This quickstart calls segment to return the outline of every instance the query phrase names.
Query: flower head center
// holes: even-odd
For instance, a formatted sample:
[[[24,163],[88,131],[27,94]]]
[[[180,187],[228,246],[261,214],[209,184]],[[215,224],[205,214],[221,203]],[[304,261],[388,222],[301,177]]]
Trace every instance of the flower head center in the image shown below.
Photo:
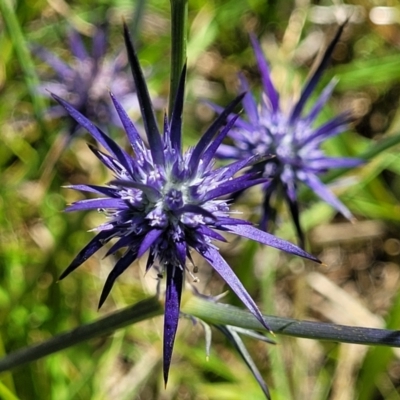
[[[181,208],[184,204],[184,197],[181,191],[175,188],[171,188],[166,194],[164,197],[164,203],[166,207],[170,210],[176,210]]]

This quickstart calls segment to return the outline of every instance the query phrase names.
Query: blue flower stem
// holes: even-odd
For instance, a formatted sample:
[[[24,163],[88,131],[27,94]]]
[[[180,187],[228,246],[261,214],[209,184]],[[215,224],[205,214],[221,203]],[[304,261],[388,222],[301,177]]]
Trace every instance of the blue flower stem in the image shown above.
[[[168,113],[169,119],[171,119],[174,104],[179,83],[180,77],[182,72],[183,66],[186,61],[187,31],[188,0],[170,0],[171,6],[171,70],[170,87]]]
[[[21,349],[0,359],[0,373],[26,363],[32,362],[49,355],[77,344],[138,322],[163,314],[163,308],[160,302],[154,297],[142,301],[134,305],[94,322],[56,336],[44,342]],[[378,346],[400,347],[400,331],[338,325],[329,323],[309,322],[271,316],[264,316],[268,324],[275,334],[319,340],[324,340],[345,343],[351,343]],[[187,293],[183,296],[181,310],[184,314],[191,315],[200,319],[207,323],[217,325],[230,325],[260,331],[267,331],[252,314],[236,307],[220,303],[216,303]]]

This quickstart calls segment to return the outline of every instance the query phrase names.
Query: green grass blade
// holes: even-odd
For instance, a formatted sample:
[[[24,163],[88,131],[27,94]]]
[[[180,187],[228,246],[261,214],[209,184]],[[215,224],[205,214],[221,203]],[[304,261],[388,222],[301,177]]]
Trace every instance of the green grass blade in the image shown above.
[[[19,398],[12,393],[0,380],[0,399],[5,400],[19,400]]]
[[[92,323],[80,326],[68,332],[56,336],[46,341],[39,344],[24,348],[8,355],[0,360],[0,372],[6,371],[20,365],[34,361],[82,342],[105,334],[124,327],[162,314],[163,308],[156,298],[153,297],[140,302]]]
[[[387,367],[394,356],[392,348],[385,348],[377,347],[370,349],[364,361],[360,377],[359,396],[359,400],[365,400],[373,398],[373,395],[379,379],[386,371]],[[400,293],[399,291],[391,309],[387,322],[387,327],[394,329],[400,325]]]
[[[15,12],[12,8],[9,1],[5,0],[0,0],[0,11],[3,16],[3,20],[14,48],[18,61],[23,72],[27,87],[31,98],[34,111],[37,120],[41,123],[46,107],[45,103],[43,98],[37,95],[37,88],[39,84],[39,80],[36,73],[34,64],[27,46],[27,43]]]

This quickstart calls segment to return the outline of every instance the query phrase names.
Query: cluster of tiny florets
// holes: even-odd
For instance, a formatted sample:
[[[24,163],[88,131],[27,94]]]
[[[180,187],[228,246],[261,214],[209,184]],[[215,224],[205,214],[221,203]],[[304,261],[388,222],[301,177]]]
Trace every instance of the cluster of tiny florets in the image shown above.
[[[64,278],[110,241],[114,241],[105,255],[115,254],[123,249],[123,254],[116,262],[108,276],[100,297],[99,306],[103,304],[117,278],[137,259],[148,253],[146,271],[154,267],[159,277],[166,275],[164,334],[164,379],[167,383],[169,369],[178,321],[187,260],[192,262],[194,274],[197,270],[192,261],[191,250],[195,251],[208,261],[232,289],[243,303],[264,327],[269,328],[260,311],[238,278],[220,254],[214,240],[227,241],[220,232],[229,232],[304,257],[315,260],[315,258],[296,246],[258,229],[249,222],[231,217],[226,198],[236,192],[265,181],[258,173],[248,172],[240,174],[243,168],[250,167],[264,158],[252,155],[218,168],[214,167],[213,159],[219,146],[235,123],[237,117],[228,119],[245,94],[234,99],[211,125],[194,147],[185,152],[182,151],[182,120],[186,67],[183,68],[171,117],[165,117],[163,135],[159,131],[146,85],[135,50],[125,25],[124,32],[126,45],[141,108],[148,147],[121,104],[112,93],[111,98],[121,123],[125,130],[134,154],[129,154],[71,104],[57,96],[53,96],[73,119],[90,133],[93,138],[108,152],[104,153],[97,148],[90,147],[92,151],[115,176],[106,186],[86,185],[73,185],[73,189],[95,193],[101,197],[79,200],[66,209],[70,211],[101,209],[106,213],[107,221],[96,229],[98,234],[84,247],[59,278]]]
[[[240,76],[242,89],[248,91],[243,101],[246,118],[238,118],[234,127],[229,133],[234,145],[222,145],[218,151],[221,158],[243,159],[251,154],[272,155],[270,159],[253,167],[252,171],[257,171],[270,180],[264,186],[263,214],[260,223],[262,229],[267,229],[269,220],[274,218],[276,211],[275,193],[279,190],[287,202],[301,243],[304,244],[304,236],[300,225],[297,186],[301,182],[307,185],[320,197],[348,218],[352,220],[352,214],[347,208],[323,183],[318,176],[332,168],[343,168],[359,166],[363,161],[358,158],[330,157],[325,154],[321,146],[324,141],[346,130],[351,119],[350,114],[346,112],[338,115],[321,125],[317,125],[317,118],[333,91],[337,81],[334,79],[326,86],[309,111],[305,111],[305,105],[308,101],[329,61],[334,47],[340,37],[343,27],[341,26],[326,51],[321,61],[304,87],[298,100],[293,102],[287,111],[280,104],[279,94],[273,84],[268,64],[256,39],[252,37],[254,51],[261,74],[263,89],[262,99],[258,103],[249,91],[249,85],[244,77]],[[236,198],[242,193],[238,192]]]

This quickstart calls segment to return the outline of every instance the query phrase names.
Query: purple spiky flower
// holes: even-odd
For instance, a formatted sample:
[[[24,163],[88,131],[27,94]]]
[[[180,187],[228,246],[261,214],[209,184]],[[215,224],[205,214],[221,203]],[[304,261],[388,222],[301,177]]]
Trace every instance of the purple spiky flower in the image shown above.
[[[351,118],[350,113],[343,113],[317,127],[315,122],[321,110],[331,95],[336,83],[335,78],[329,83],[308,112],[304,110],[306,104],[318,83],[323,72],[328,64],[335,46],[345,25],[341,25],[316,69],[305,85],[299,98],[286,113],[280,108],[279,95],[272,82],[268,64],[255,37],[251,38],[263,86],[263,95],[259,105],[249,91],[243,99],[244,108],[247,119],[238,118],[229,133],[234,145],[222,145],[218,152],[220,157],[240,160],[255,154],[266,154],[276,156],[251,168],[253,172],[260,171],[269,180],[264,186],[263,214],[260,225],[266,231],[268,221],[274,218],[275,210],[272,204],[272,197],[277,190],[282,190],[289,207],[301,245],[304,246],[304,237],[299,220],[299,210],[297,198],[297,187],[299,182],[305,183],[321,198],[335,208],[347,218],[351,219],[352,215],[348,209],[321,181],[318,176],[332,168],[348,168],[360,165],[362,160],[353,158],[327,157],[320,146],[325,140],[345,131]],[[248,92],[249,88],[244,77],[240,76],[242,89]]]
[[[124,107],[134,107],[137,103],[137,98],[132,81],[126,72],[127,60],[124,53],[117,54],[112,57],[106,57],[107,45],[107,32],[105,27],[97,27],[92,39],[91,48],[87,49],[83,39],[77,31],[71,30],[68,36],[70,49],[73,59],[69,65],[47,49],[37,45],[32,46],[33,53],[40,58],[53,69],[55,74],[53,79],[40,85],[39,91],[47,96],[49,91],[67,99],[81,113],[102,126],[111,125],[121,126],[120,121],[110,99],[109,90],[117,96]],[[55,118],[67,115],[63,107],[57,106],[49,109],[49,117]],[[74,133],[78,126],[74,120],[69,133]]]
[[[171,119],[165,118],[162,136],[159,131],[145,81],[126,26],[124,32],[128,56],[136,86],[149,148],[144,143],[132,122],[115,96],[110,95],[133,150],[134,156],[130,155],[71,105],[57,96],[52,95],[80,125],[90,132],[93,138],[107,150],[108,154],[91,146],[92,151],[114,175],[114,179],[106,186],[76,185],[71,188],[100,194],[104,197],[78,201],[71,205],[66,211],[91,210],[105,210],[108,221],[97,228],[98,233],[82,250],[63,273],[60,279],[65,277],[106,244],[115,239],[107,254],[113,254],[121,249],[125,249],[123,256],[118,260],[107,278],[100,300],[99,307],[103,304],[115,281],[134,261],[148,252],[147,271],[157,262],[166,278],[164,333],[164,378],[167,382],[173,347],[180,311],[181,293],[191,249],[202,255],[221,276],[245,305],[264,326],[268,327],[255,303],[219,252],[213,240],[226,241],[218,231],[233,233],[309,259],[317,260],[296,246],[257,229],[248,222],[230,217],[228,203],[218,198],[264,181],[252,173],[234,177],[238,171],[259,160],[255,155],[217,169],[213,169],[213,157],[219,145],[234,123],[234,119],[225,126],[226,120],[243,96],[236,98],[208,129],[196,146],[185,152],[182,151],[182,113],[184,100],[185,68],[182,73]]]

